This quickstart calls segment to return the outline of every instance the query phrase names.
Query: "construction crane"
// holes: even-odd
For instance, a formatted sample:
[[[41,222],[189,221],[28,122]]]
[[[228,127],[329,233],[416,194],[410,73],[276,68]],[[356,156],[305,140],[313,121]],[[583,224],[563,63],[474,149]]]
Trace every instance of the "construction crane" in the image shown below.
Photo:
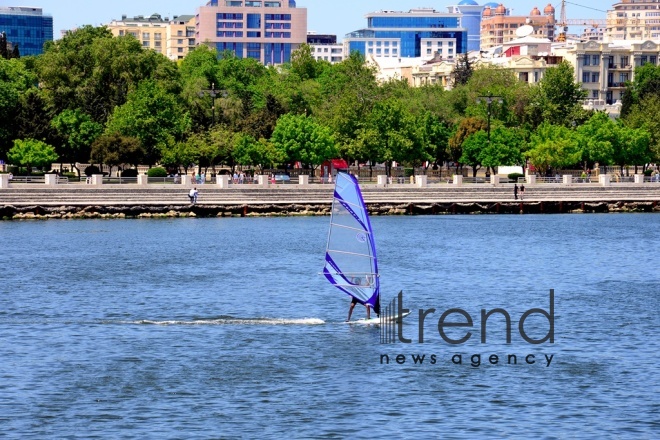
[[[561,5],[559,22],[556,24],[560,29],[557,39],[558,42],[562,42],[566,41],[566,37],[568,30],[568,26],[575,25],[587,25],[593,28],[598,28],[598,27],[606,24],[606,19],[566,19],[566,3],[569,3],[573,5],[596,10],[602,12],[606,12],[597,9],[569,2],[562,0]]]

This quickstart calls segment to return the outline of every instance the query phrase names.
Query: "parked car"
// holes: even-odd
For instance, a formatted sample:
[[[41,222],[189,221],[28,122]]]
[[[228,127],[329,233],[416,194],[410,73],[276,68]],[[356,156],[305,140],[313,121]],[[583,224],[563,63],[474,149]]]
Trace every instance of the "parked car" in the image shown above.
[[[275,178],[275,182],[278,183],[289,183],[290,181],[291,180],[289,175],[283,174],[278,174],[274,176]]]

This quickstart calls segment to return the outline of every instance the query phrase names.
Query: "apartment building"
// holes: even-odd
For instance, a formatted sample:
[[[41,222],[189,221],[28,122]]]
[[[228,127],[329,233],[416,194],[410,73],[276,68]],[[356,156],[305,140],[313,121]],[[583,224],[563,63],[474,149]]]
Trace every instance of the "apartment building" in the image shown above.
[[[21,56],[36,55],[43,53],[43,47],[46,41],[53,41],[53,20],[52,16],[43,14],[42,8],[34,7],[10,6],[0,6],[0,31],[6,34],[7,42],[13,47],[17,46]]]
[[[613,5],[613,9],[607,11],[606,22],[605,41],[612,42],[618,40],[635,40],[660,39],[660,0],[622,0]]]
[[[501,4],[494,7],[489,3],[484,6],[481,24],[481,51],[485,50],[501,45],[505,44],[517,38],[516,30],[522,26],[527,25],[532,26],[534,31],[532,35],[537,38],[542,38],[553,41],[555,37],[555,28],[556,24],[555,13],[555,9],[550,3],[544,8],[543,13],[535,6],[528,16],[514,16],[510,14],[511,11]]]
[[[156,13],[149,16],[139,15],[135,17],[128,17],[123,14],[121,19],[113,19],[107,26],[114,36],[120,36],[131,35],[140,41],[143,48],[153,50],[164,55],[173,60],[183,59],[187,53],[195,47],[195,16],[191,15],[174,16],[173,20]]]
[[[307,8],[298,8],[294,0],[211,0],[204,6],[198,8],[196,18],[196,39],[199,44],[206,44],[222,52],[228,49],[241,58],[253,58],[267,65],[276,65],[290,61],[291,53],[307,41]]]
[[[620,102],[625,89],[626,81],[634,81],[634,69],[647,63],[657,65],[660,58],[660,42],[636,40],[626,40],[613,43],[598,42],[594,41],[574,43],[563,49],[556,49],[554,53],[563,52],[563,56],[575,67],[575,81],[582,83],[582,88],[588,91],[588,99],[603,101],[607,104],[612,104]]]
[[[337,36],[330,34],[318,34],[315,32],[308,32],[307,37],[307,44],[311,47],[313,56],[317,60],[322,60],[327,61],[333,64],[343,61],[345,57],[342,43],[337,43]]]

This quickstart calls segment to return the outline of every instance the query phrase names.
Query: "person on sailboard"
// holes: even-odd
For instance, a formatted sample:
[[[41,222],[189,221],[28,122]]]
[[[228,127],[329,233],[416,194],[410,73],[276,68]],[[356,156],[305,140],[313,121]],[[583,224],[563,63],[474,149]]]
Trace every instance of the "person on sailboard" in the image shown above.
[[[350,321],[353,310],[356,304],[359,303],[358,299],[354,297],[352,297],[351,303],[349,309],[348,316],[346,322]],[[367,304],[365,304],[365,305],[367,312],[367,318],[365,319],[370,319],[370,313],[371,307]]]

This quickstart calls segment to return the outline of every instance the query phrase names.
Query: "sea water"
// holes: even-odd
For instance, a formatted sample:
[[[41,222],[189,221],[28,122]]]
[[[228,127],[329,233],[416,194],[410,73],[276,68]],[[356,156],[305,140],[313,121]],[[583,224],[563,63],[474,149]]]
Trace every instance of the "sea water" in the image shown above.
[[[660,215],[598,215],[373,217],[384,304],[402,290],[403,306],[412,311],[399,330],[411,343],[380,344],[380,327],[344,324],[350,300],[321,277],[329,217],[142,220],[26,221],[0,222],[0,423],[2,435],[11,438],[94,438],[377,437],[381,436],[470,438],[481,437],[611,437],[654,438],[660,432],[659,369]],[[533,308],[549,311],[549,289],[554,289],[554,343],[530,344],[521,337],[518,324],[523,312]],[[454,340],[471,333],[465,344],[449,344],[438,332],[439,315],[450,309],[463,309],[474,321],[474,326],[449,329]],[[481,343],[480,311],[501,308],[511,315],[511,343],[507,343],[506,321],[500,313],[488,319],[486,342]],[[549,332],[549,321],[538,312],[526,322],[526,331],[538,340]],[[419,310],[425,311],[424,342],[419,342]],[[446,321],[465,322],[456,312]],[[353,317],[364,317],[364,309],[357,307]]]

